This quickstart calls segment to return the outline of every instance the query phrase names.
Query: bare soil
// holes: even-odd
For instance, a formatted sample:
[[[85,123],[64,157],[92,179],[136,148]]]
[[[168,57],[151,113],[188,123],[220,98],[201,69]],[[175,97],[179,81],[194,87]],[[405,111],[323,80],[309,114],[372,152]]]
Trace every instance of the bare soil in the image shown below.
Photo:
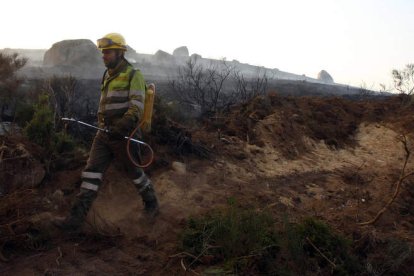
[[[214,208],[226,205],[229,198],[235,198],[242,205],[270,211],[278,221],[287,215],[292,221],[311,216],[321,219],[353,241],[353,248],[373,260],[380,257],[386,240],[399,239],[414,247],[414,178],[406,178],[397,197],[376,223],[363,226],[358,223],[369,221],[387,204],[394,192],[404,164],[406,151],[401,140],[404,134],[408,141],[407,149],[414,150],[414,109],[397,97],[382,100],[352,101],[339,98],[283,97],[273,94],[231,110],[227,114],[210,119],[200,128],[192,131],[192,141],[206,146],[212,153],[210,159],[202,159],[193,155],[173,155],[165,145],[153,144],[159,158],[147,171],[156,187],[161,207],[161,214],[154,220],[145,218],[142,213],[142,203],[132,184],[115,166],[111,166],[105,175],[104,184],[88,216],[82,234],[74,236],[66,235],[50,229],[48,223],[52,217],[66,213],[81,181],[82,161],[76,169],[56,171],[41,187],[29,190],[20,190],[18,197],[30,198],[34,208],[22,212],[30,223],[50,230],[49,239],[29,244],[27,236],[7,243],[3,237],[3,260],[0,264],[0,275],[186,275],[181,263],[179,237],[188,217],[203,214]],[[186,171],[175,170],[172,165],[175,160],[185,164]],[[409,157],[405,173],[414,172],[414,161]],[[30,208],[30,204],[20,203],[9,208]],[[414,263],[407,262],[403,269],[414,271]],[[193,267],[194,273],[202,273],[202,267]],[[11,222],[3,218],[2,226]]]

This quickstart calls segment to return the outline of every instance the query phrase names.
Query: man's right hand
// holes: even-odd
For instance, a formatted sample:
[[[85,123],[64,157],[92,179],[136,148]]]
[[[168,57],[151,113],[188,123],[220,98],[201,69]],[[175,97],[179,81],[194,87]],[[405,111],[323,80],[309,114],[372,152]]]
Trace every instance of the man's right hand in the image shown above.
[[[107,132],[109,136],[113,139],[119,140],[124,139],[125,136],[122,134],[121,134],[120,130],[115,127],[113,128],[109,128]]]

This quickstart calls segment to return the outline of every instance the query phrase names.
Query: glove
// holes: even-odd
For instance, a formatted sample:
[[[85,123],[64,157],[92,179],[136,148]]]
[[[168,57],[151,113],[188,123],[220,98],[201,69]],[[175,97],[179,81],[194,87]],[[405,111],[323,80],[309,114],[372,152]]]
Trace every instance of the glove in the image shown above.
[[[124,139],[125,136],[121,134],[118,130],[114,129],[109,128],[111,129],[108,130],[108,134],[112,139],[116,140],[120,140]]]
[[[135,124],[135,121],[132,117],[128,116],[124,116],[124,117],[116,122],[113,127],[109,129],[110,133],[109,131],[110,136],[115,137],[113,138],[119,139],[124,138],[124,137],[129,135],[129,133],[132,129]]]

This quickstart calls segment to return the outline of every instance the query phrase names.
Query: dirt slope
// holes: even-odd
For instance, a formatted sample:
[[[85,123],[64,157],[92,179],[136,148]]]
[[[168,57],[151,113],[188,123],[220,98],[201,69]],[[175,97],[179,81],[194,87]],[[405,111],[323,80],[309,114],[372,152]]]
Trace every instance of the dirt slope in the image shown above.
[[[8,262],[0,263],[0,273],[4,275],[87,275],[184,275],[178,254],[178,236],[189,216],[205,213],[212,208],[225,205],[229,198],[236,198],[239,203],[256,208],[270,210],[277,220],[286,214],[292,219],[310,216],[321,218],[360,245],[360,251],[368,250],[366,240],[384,240],[391,237],[401,238],[414,246],[414,199],[410,191],[414,185],[410,181],[406,181],[396,200],[375,225],[362,226],[357,224],[372,219],[391,197],[404,162],[405,151],[401,139],[402,132],[409,137],[408,148],[413,148],[411,131],[403,122],[412,115],[382,112],[379,119],[362,119],[360,107],[355,108],[352,112],[344,112],[352,103],[337,105],[329,100],[325,103],[333,106],[350,118],[348,122],[355,126],[348,135],[331,136],[323,140],[316,138],[303,122],[285,128],[280,126],[290,121],[283,117],[288,113],[303,117],[308,110],[296,108],[302,103],[284,103],[259,116],[247,114],[254,119],[252,124],[239,134],[240,125],[236,127],[230,123],[219,132],[213,125],[194,133],[193,139],[203,141],[216,153],[211,160],[201,159],[191,156],[176,158],[170,156],[169,162],[178,160],[186,164],[186,172],[176,170],[171,166],[149,171],[160,199],[161,213],[155,220],[148,220],[141,214],[142,204],[132,184],[112,165],[105,176],[104,185],[88,216],[83,235],[75,237],[62,236],[56,232],[47,250],[17,252]],[[56,173],[44,190],[43,196],[51,202],[52,209],[39,215],[43,220],[66,211],[73,193],[63,196],[56,196],[55,190],[71,190],[79,181],[81,168]],[[410,159],[407,165],[407,171],[414,171],[414,162]],[[282,139],[296,137],[284,143]]]

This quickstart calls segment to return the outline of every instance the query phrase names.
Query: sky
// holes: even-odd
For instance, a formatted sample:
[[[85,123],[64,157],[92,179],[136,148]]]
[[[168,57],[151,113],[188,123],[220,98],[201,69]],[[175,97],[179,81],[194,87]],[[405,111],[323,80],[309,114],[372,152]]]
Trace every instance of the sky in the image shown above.
[[[270,68],[277,68],[282,71],[314,77],[322,70],[329,72],[336,82],[365,88],[378,89],[380,83],[392,88],[391,69],[403,69],[406,64],[414,62],[414,0],[408,0],[207,0],[126,0],[118,1],[72,0],[68,1],[46,0],[15,0],[1,2],[2,15],[0,17],[1,34],[0,39],[0,48],[49,49],[54,43],[68,39],[89,39],[94,41],[108,33],[119,32],[124,36],[128,44],[139,53],[154,54],[158,49],[171,53],[180,46],[187,46],[190,54],[196,53],[206,58],[233,60]]]

